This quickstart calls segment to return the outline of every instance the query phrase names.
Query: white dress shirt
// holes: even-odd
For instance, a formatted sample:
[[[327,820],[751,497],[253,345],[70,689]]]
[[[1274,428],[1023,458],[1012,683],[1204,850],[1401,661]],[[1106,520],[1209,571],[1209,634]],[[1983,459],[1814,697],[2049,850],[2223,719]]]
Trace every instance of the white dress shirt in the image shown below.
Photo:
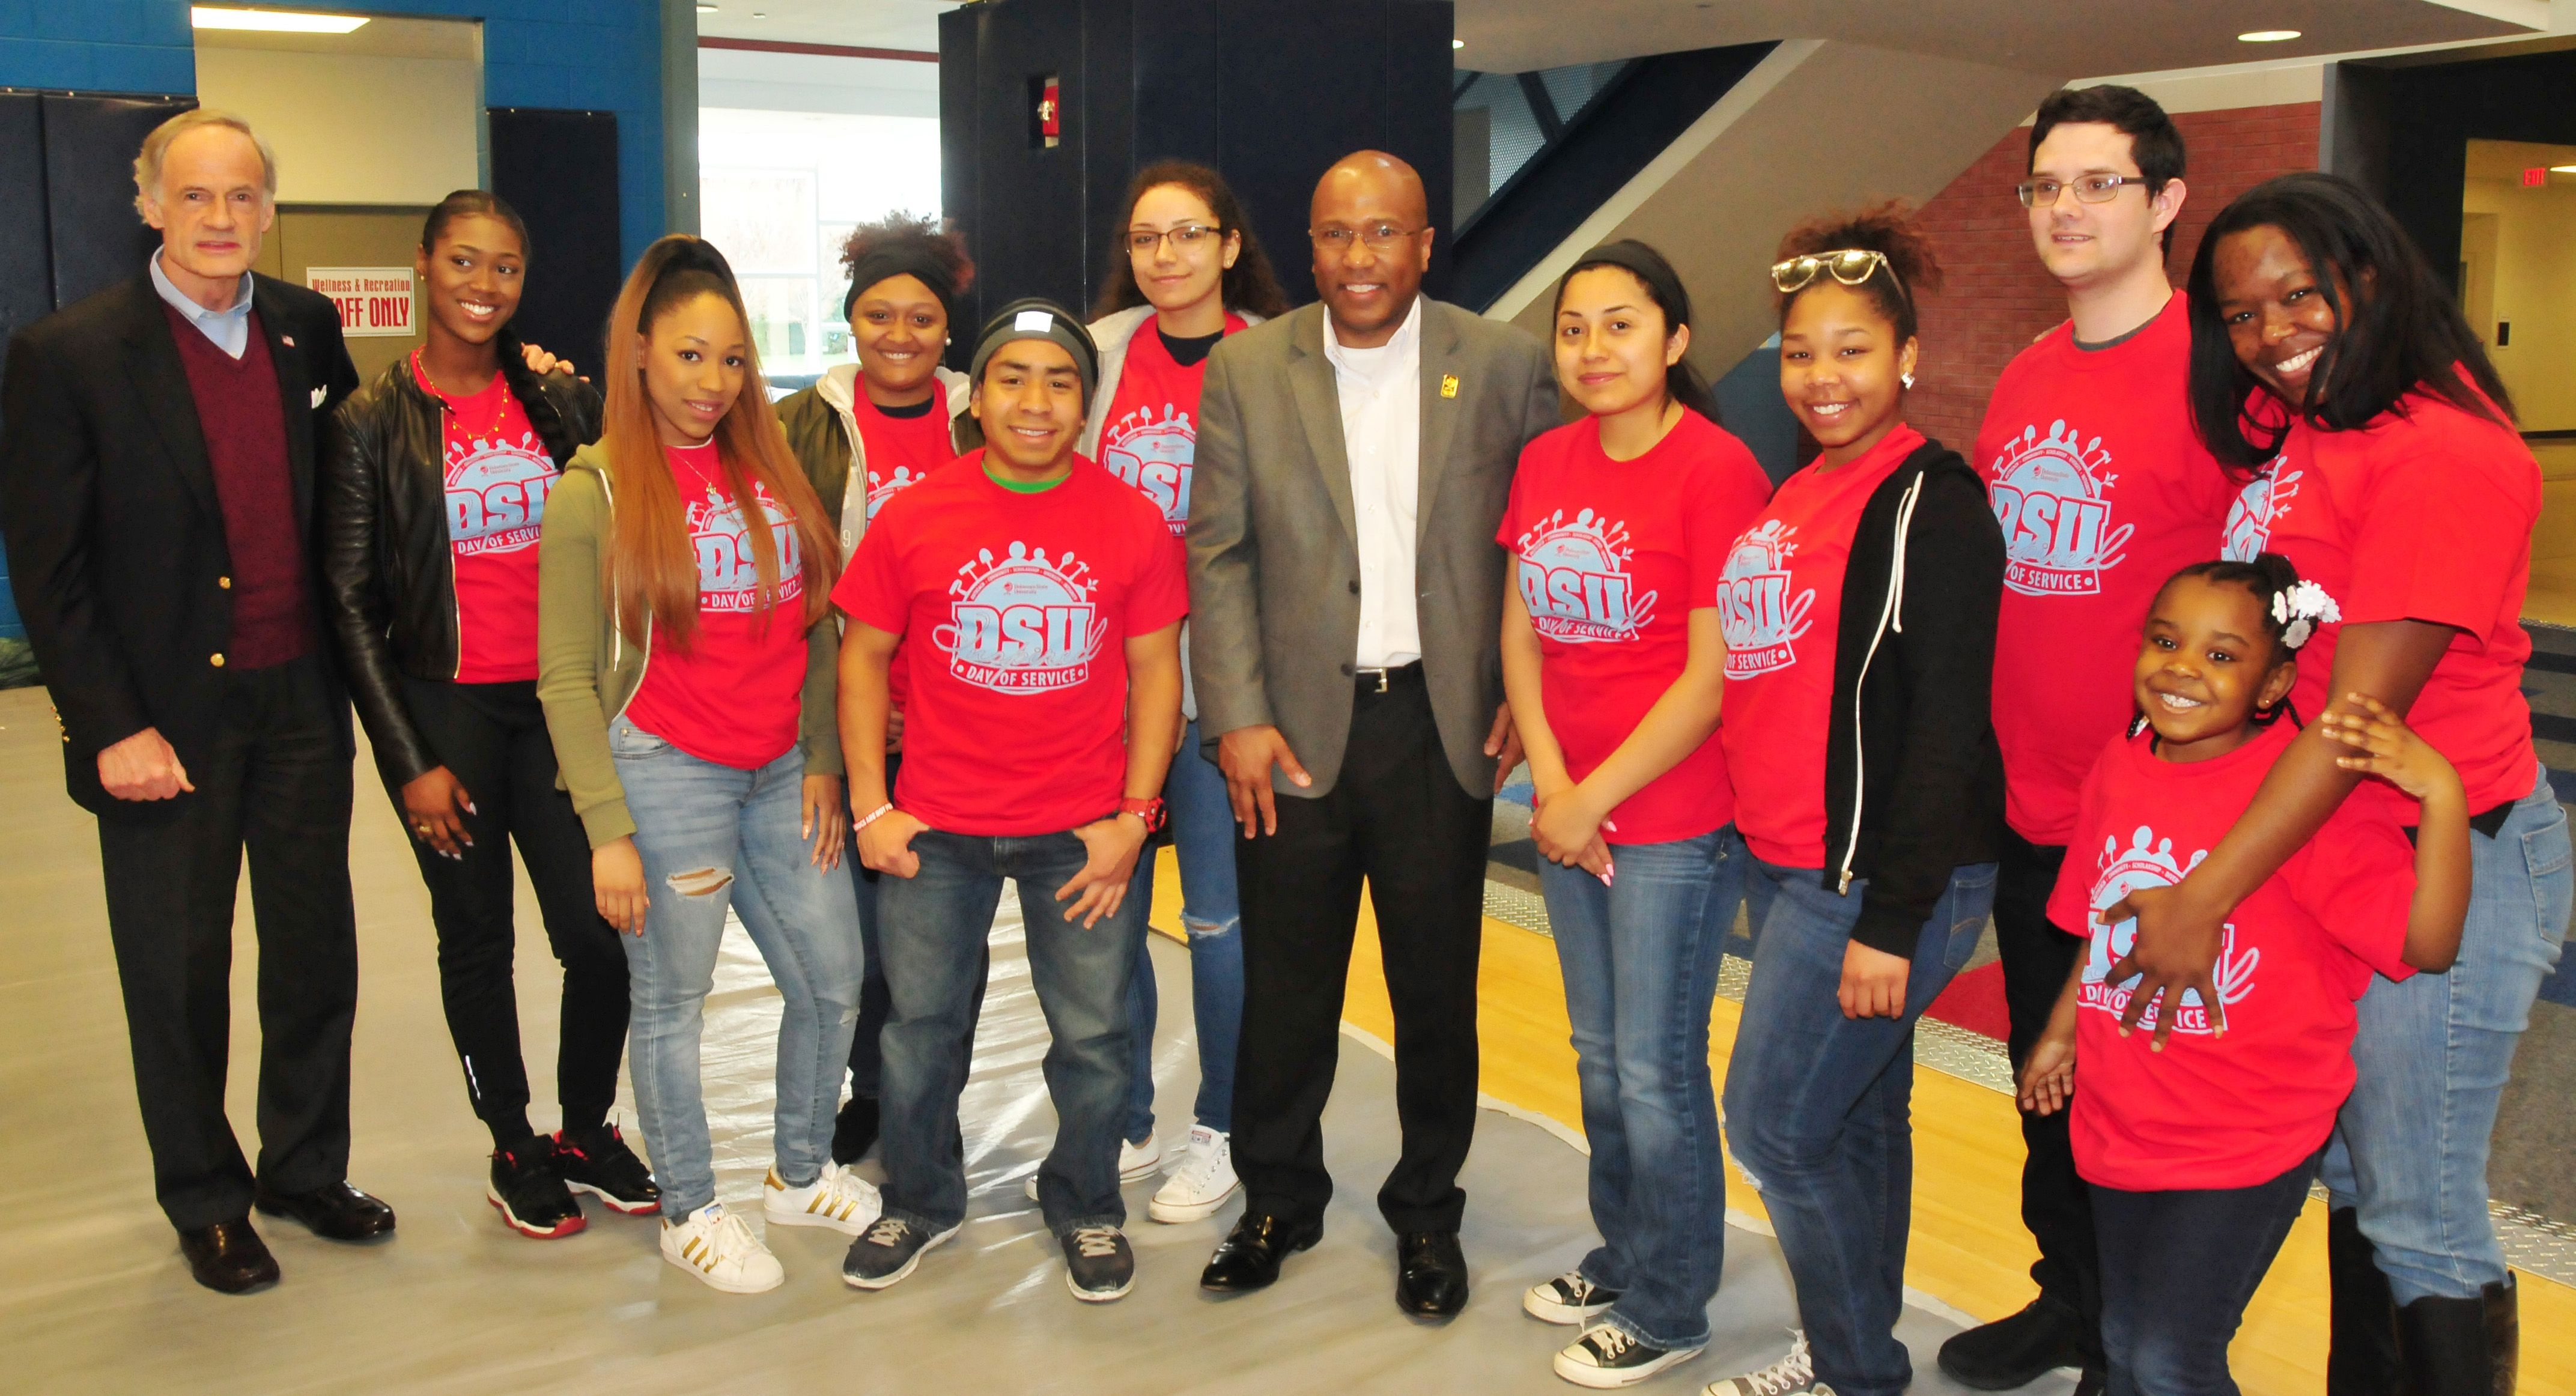
[[[1365,349],[1342,346],[1326,317],[1325,355],[1334,368],[1349,472],[1360,563],[1360,612],[1355,661],[1360,668],[1392,668],[1410,664],[1422,657],[1416,586],[1417,521],[1419,502],[1421,300],[1418,295],[1404,322],[1386,346]]]
[[[156,248],[149,262],[149,275],[156,292],[230,358],[239,360],[246,351],[249,331],[247,321],[253,305],[251,274],[245,272],[240,279],[233,304],[225,310],[209,310],[186,295],[168,278],[161,266],[161,252]]]

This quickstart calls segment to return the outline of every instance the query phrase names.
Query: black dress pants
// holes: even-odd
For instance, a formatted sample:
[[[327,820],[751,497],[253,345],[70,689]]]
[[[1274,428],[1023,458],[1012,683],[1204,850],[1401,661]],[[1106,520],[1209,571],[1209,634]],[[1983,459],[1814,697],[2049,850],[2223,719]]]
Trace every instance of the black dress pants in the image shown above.
[[[188,775],[196,790],[170,803],[137,803],[133,817],[99,821],[107,908],[126,1012],[139,1101],[154,1162],[156,1196],[172,1224],[183,1232],[246,1216],[255,1181],[226,1115],[233,916],[246,851],[259,949],[257,990],[262,1042],[257,1104],[258,1180],[283,1194],[307,1191],[345,1179],[350,1145],[348,1105],[357,962],[348,850],[353,762],[319,654],[273,667],[230,673],[212,742]]]
[[[501,1145],[527,1137],[530,1088],[523,1061],[514,970],[516,943],[511,842],[526,865],[553,955],[563,969],[556,1064],[557,1094],[566,1128],[595,1128],[613,1107],[628,1021],[627,959],[614,931],[596,912],[589,841],[566,793],[556,788],[557,762],[533,682],[467,684],[405,678],[405,706],[431,749],[464,787],[475,809],[462,818],[472,842],[460,860],[446,858],[416,836],[411,843],[430,894],[444,1010],[465,1074],[471,1106]],[[403,814],[399,789],[392,791],[397,817]]]
[[[2086,952],[2087,941],[2053,926],[2045,911],[2068,850],[2064,847],[2034,845],[2007,830],[2000,863],[1993,914],[2004,977],[2009,1026],[2008,1055],[2016,1074],[2043,1031],[2077,958]],[[2020,1114],[2027,1154],[2022,1181],[2022,1215],[2041,1252],[2030,1273],[2044,1294],[2074,1309],[2083,1317],[2083,1351],[2095,1366],[2100,1363],[2100,1264],[2089,1187],[2076,1172],[2066,1110],[2049,1115]]]
[[[1341,1051],[1340,1021],[1363,881],[1374,909],[1394,1022],[1401,1155],[1377,1196],[1382,1215],[1397,1232],[1457,1230],[1466,1198],[1455,1182],[1471,1143],[1478,1093],[1477,986],[1485,862],[1491,837],[1491,800],[1462,790],[1445,755],[1418,667],[1395,673],[1385,694],[1367,677],[1358,684],[1349,741],[1334,788],[1320,798],[1279,797],[1276,833],[1237,842],[1245,963],[1245,995],[1234,1106],[1233,1161],[1247,1188],[1247,1214],[1319,1218],[1332,1194],[1320,1122]]]

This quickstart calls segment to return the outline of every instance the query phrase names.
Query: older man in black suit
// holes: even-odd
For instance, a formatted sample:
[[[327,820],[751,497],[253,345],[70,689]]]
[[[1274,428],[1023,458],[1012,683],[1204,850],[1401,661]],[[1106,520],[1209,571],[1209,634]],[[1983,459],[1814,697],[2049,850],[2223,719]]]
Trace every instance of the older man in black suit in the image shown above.
[[[249,271],[274,216],[275,160],[241,119],[201,108],[153,131],[136,162],[137,208],[164,240],[142,274],[30,325],[14,339],[0,391],[0,506],[20,607],[63,728],[69,793],[98,818],[109,916],[158,1198],[200,1283],[233,1294],[274,1282],[278,1266],[247,1220],[253,1204],[337,1240],[365,1240],[394,1230],[392,1209],[347,1184],[349,1063],[358,971],[348,853],[353,750],[348,703],[317,616],[314,465],[331,410],[359,384],[327,298]],[[259,1162],[254,1174],[224,1114],[233,906],[246,851],[259,941]]]

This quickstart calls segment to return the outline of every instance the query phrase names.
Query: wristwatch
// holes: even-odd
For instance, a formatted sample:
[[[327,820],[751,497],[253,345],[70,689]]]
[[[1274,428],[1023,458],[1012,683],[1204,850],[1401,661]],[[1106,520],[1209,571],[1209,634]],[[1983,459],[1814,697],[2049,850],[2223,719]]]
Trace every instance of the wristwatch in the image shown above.
[[[1161,828],[1166,821],[1166,805],[1160,797],[1146,799],[1122,798],[1118,810],[1119,814],[1136,816],[1143,822],[1147,833],[1152,833]]]

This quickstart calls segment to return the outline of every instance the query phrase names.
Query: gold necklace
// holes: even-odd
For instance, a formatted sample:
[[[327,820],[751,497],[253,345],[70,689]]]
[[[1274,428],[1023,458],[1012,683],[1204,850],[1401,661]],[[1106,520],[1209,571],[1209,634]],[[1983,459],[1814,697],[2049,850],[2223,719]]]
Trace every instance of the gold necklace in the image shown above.
[[[416,381],[431,395],[438,400],[450,415],[457,418],[459,427],[467,436],[487,438],[497,432],[507,412],[509,391],[496,367],[495,381],[502,384],[500,391],[493,394],[494,404],[490,422],[479,429],[465,422],[457,406],[457,400],[439,389],[426,372],[420,348],[415,348],[410,357],[411,365]]]

